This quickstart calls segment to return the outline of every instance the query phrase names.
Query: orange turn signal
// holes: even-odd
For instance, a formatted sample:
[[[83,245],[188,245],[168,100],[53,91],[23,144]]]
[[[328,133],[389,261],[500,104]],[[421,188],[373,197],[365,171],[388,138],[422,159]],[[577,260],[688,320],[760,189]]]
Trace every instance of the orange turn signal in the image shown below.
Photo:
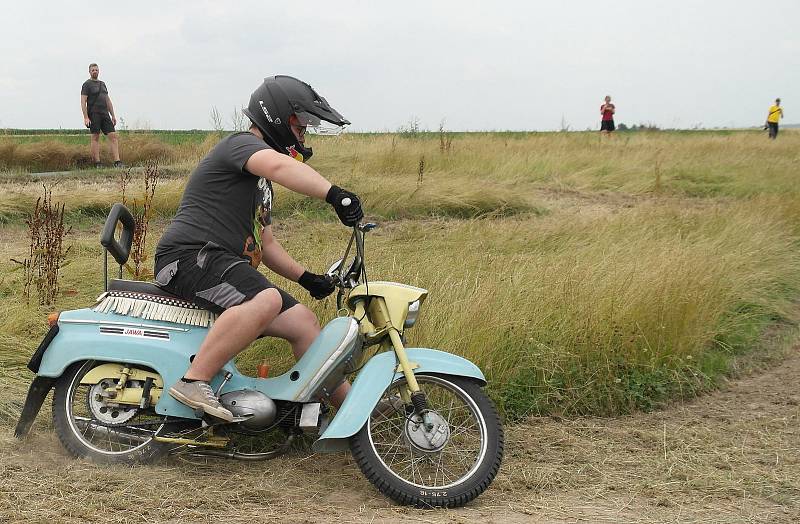
[[[60,312],[56,311],[55,312],[51,312],[47,317],[47,322],[50,328],[56,325],[58,321],[60,314]]]

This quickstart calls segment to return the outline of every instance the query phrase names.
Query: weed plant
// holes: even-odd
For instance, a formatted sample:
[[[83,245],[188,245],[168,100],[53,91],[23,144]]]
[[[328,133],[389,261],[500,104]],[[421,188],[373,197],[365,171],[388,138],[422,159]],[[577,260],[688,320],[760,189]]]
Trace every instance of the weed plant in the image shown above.
[[[28,225],[27,237],[29,244],[28,257],[21,261],[9,259],[23,269],[23,292],[26,302],[30,301],[31,291],[35,287],[37,292],[39,303],[45,305],[53,304],[59,289],[59,272],[66,264],[65,260],[69,252],[69,247],[64,248],[64,238],[70,233],[71,229],[64,226],[64,205],[57,202],[53,202],[51,190],[43,185],[43,195],[37,199],[32,211],[24,222]]]
[[[124,265],[132,280],[146,280],[153,276],[150,267],[149,247],[147,243],[147,235],[153,215],[153,209],[152,204],[160,176],[158,164],[153,161],[148,161],[142,178],[143,188],[140,198],[133,198],[129,200],[126,194],[127,187],[132,178],[131,169],[127,170],[120,175],[121,203],[131,211],[135,224],[129,261]],[[118,230],[122,227],[118,225]]]

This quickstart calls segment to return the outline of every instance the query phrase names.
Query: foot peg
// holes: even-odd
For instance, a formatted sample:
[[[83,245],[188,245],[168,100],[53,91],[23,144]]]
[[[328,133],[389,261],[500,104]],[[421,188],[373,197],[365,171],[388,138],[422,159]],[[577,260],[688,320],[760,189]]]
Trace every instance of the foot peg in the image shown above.
[[[241,417],[234,417],[230,422],[207,414],[202,408],[194,408],[194,414],[197,418],[201,419],[203,427],[215,426],[227,424],[234,424],[244,422],[253,415]]]

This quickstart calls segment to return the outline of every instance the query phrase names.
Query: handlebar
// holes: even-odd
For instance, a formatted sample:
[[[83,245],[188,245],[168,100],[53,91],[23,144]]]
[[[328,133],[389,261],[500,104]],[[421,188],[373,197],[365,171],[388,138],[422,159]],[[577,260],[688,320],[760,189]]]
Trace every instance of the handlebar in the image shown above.
[[[352,233],[342,258],[330,267],[326,275],[330,278],[332,282],[339,290],[337,296],[337,308],[341,310],[342,304],[342,300],[346,289],[355,287],[360,282],[362,275],[366,281],[366,272],[364,266],[364,234],[378,226],[374,223],[359,223],[352,227]],[[355,242],[355,256],[349,267],[345,267],[353,245]],[[350,200],[345,198],[342,203],[345,205],[344,200]]]

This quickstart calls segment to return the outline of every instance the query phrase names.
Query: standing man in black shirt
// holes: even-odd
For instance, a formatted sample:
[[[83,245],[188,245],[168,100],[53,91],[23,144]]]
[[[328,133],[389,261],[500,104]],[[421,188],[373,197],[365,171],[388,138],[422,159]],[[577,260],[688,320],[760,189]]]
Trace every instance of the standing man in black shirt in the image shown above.
[[[83,83],[81,91],[81,105],[85,126],[91,130],[91,155],[96,167],[100,167],[100,154],[99,135],[101,131],[109,137],[115,167],[122,167],[119,152],[118,139],[115,131],[116,119],[113,105],[108,93],[108,89],[103,81],[98,80],[99,68],[96,63],[91,63],[89,67],[90,78]]]
[[[293,77],[280,75],[267,78],[252,94],[245,114],[251,121],[250,131],[235,133],[224,138],[203,158],[190,176],[176,214],[157,245],[154,271],[157,283],[166,290],[219,314],[182,379],[171,386],[168,392],[180,402],[218,418],[231,422],[233,415],[219,403],[208,383],[226,363],[260,336],[275,336],[289,341],[296,359],[302,356],[321,331],[315,313],[268,280],[257,268],[262,263],[273,272],[302,285],[314,299],[323,299],[334,291],[334,286],[324,275],[314,274],[289,255],[273,235],[272,225],[273,182],[301,194],[330,203],[343,224],[352,227],[364,216],[357,195],[334,185],[305,163],[313,152],[305,143],[307,127],[330,134],[340,131],[350,123],[309,85]],[[344,381],[331,395],[332,402],[339,406],[351,387]]]

